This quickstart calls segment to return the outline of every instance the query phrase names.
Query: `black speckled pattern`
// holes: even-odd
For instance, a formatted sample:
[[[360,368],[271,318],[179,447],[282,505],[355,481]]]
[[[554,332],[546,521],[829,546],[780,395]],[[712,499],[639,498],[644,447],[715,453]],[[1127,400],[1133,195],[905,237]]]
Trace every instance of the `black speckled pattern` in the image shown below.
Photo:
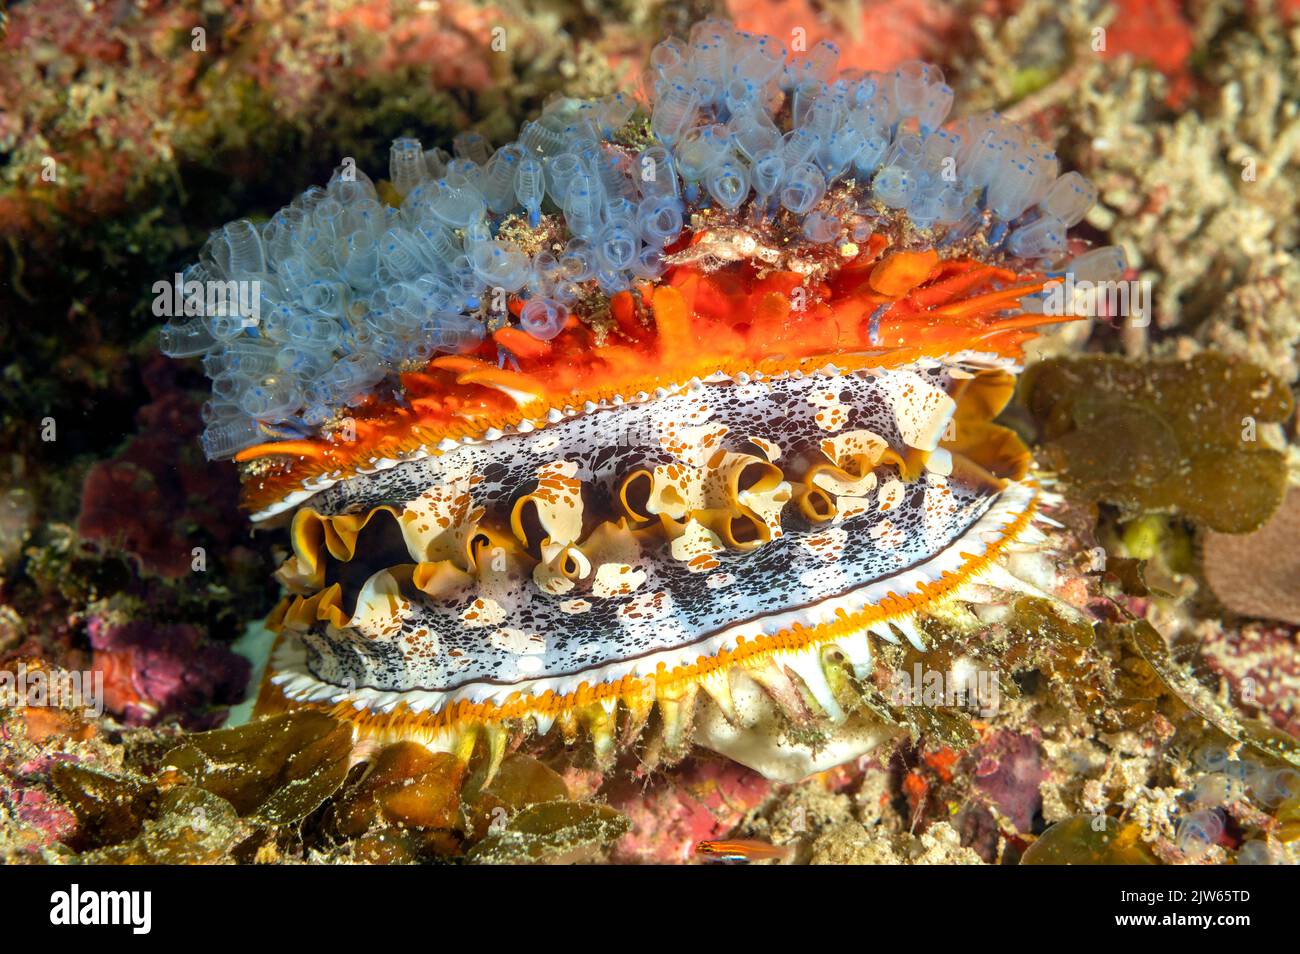
[[[882,513],[878,490],[866,496],[869,511],[836,524],[807,525],[786,505],[782,536],[749,552],[718,552],[718,566],[698,573],[670,557],[666,547],[642,553],[632,572],[639,585],[629,595],[596,597],[583,586],[559,596],[545,594],[527,576],[473,586],[454,599],[436,603],[421,596],[398,600],[396,613],[359,611],[347,631],[318,626],[304,637],[313,674],[336,685],[398,691],[413,689],[449,691],[470,683],[525,685],[534,678],[567,675],[698,642],[733,624],[816,603],[889,577],[936,555],[988,510],[997,497],[929,473],[904,488],[901,501]],[[919,374],[907,370],[879,375],[822,376],[706,386],[643,403],[583,414],[537,430],[402,465],[374,476],[353,478],[318,494],[310,504],[324,513],[359,512],[380,504],[404,504],[432,485],[463,477],[471,461],[484,479],[473,488],[474,503],[493,513],[508,513],[512,501],[532,488],[537,467],[560,459],[578,463],[578,478],[607,500],[628,472],[674,459],[656,440],[685,426],[725,424],[727,449],[753,452],[752,437],[781,447],[780,464],[810,457],[825,438],[854,429],[868,429],[902,449],[897,407],[915,399]],[[947,389],[944,371],[923,372],[926,383]],[[477,625],[467,625],[461,615],[478,601]],[[834,407],[835,419],[818,424],[816,415]],[[878,471],[882,483],[893,475],[888,467]]]

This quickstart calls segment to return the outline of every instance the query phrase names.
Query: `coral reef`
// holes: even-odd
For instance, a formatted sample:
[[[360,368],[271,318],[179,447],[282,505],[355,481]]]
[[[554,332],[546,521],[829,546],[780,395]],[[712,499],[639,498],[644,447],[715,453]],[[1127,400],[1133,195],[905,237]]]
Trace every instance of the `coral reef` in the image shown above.
[[[186,624],[157,626],[138,620],[119,625],[103,617],[94,617],[87,626],[92,653],[91,669],[104,674],[104,706],[129,725],[150,723],[178,712],[185,727],[198,730],[220,724],[227,714],[223,708],[202,715],[197,711],[204,706],[228,706],[243,699],[251,671],[249,661],[217,643],[207,642],[196,627]]]
[[[1137,274],[1152,281],[1156,300],[1149,321],[1121,328],[1122,347],[1127,354],[1186,355],[1207,345],[1257,361],[1291,384],[1300,372],[1295,359],[1300,330],[1291,307],[1300,288],[1295,250],[1300,125],[1295,6],[1232,2],[1196,4],[1195,23],[1173,0],[1106,5],[1084,1],[1065,5],[1027,2],[1004,23],[978,17],[972,32],[978,40],[970,55],[970,87],[957,89],[1017,116],[1031,112],[1054,128],[1061,157],[1096,183],[1101,199],[1087,221],[1124,249]],[[1160,70],[1132,69],[1134,60],[1154,62]],[[1035,41],[1055,33],[1064,49]]]

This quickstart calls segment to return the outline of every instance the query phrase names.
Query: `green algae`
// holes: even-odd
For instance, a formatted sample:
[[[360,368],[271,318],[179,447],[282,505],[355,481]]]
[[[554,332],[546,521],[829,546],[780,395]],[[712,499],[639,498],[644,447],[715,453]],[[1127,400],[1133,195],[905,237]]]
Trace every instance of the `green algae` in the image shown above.
[[[1035,671],[1042,676],[1054,700],[1083,714],[1105,731],[1133,730],[1149,723],[1168,692],[1132,644],[1123,626],[1109,620],[1093,624],[1082,618],[1072,618],[1049,600],[1023,596],[1014,602],[1005,624],[1007,635],[1001,663],[1013,671]]]
[[[110,774],[71,763],[62,763],[52,768],[51,779],[54,787],[76,816],[79,825],[72,846],[78,850],[90,850],[132,839],[141,833],[146,819],[154,813],[159,795],[157,787],[140,779]]]
[[[145,820],[138,835],[126,841],[83,854],[79,860],[86,864],[210,864],[231,863],[238,847],[252,832],[239,817],[233,806],[218,796],[193,786],[180,786],[165,793],[158,799],[158,817]]]
[[[71,763],[56,765],[51,774],[52,785],[77,818],[77,829],[66,841],[79,864],[211,864],[235,861],[242,845],[250,843],[255,830],[225,798],[166,774],[149,779],[128,771],[117,775]]]
[[[978,626],[973,631],[962,624],[928,615],[920,619],[927,649],[921,652],[908,644],[880,645],[875,682],[853,680],[857,695],[843,703],[848,712],[861,708],[881,722],[906,731],[913,740],[924,739],[930,744],[966,751],[982,738],[975,720],[986,720],[990,714],[982,709],[986,705],[1002,706],[1020,699],[1023,694],[1013,674],[1034,669],[1059,679],[1062,691],[1081,708],[1102,711],[1112,684],[1101,681],[1102,670],[1091,651],[1095,641],[1092,626],[1081,617],[1070,615],[1049,599],[1028,596],[1015,599],[1007,616],[994,632]],[[996,699],[965,698],[965,705],[898,704],[888,683],[891,674],[921,672],[951,672],[958,664],[971,665],[996,677]],[[1086,704],[1079,700],[1081,692],[1089,695]],[[1080,680],[1081,672],[1090,676],[1092,680]]]
[[[560,774],[537,758],[521,753],[513,753],[505,756],[490,783],[474,790],[467,784],[463,797],[463,826],[472,839],[482,839],[498,829],[508,820],[536,804],[568,801],[571,796],[567,785]]]
[[[1023,865],[1155,865],[1160,863],[1140,838],[1140,826],[1133,823],[1122,824],[1113,817],[1088,815],[1084,814],[1065,819],[1051,826],[1027,849],[1019,863]]]
[[[1213,692],[1198,682],[1188,670],[1176,664],[1163,638],[1157,630],[1144,620],[1134,620],[1125,627],[1128,637],[1168,691],[1193,713],[1228,737],[1267,759],[1300,767],[1300,741],[1260,721],[1243,718],[1234,710],[1220,701]]]
[[[1041,638],[1053,644],[1083,648],[1093,645],[1095,636],[1092,626],[1081,620],[1067,618],[1057,605],[1050,600],[1041,597],[1023,596],[1014,600],[1006,626],[1011,632],[1021,638]]]
[[[342,834],[349,837],[359,836],[381,820],[392,826],[428,829],[451,829],[458,823],[460,811],[459,792],[464,773],[464,763],[449,753],[434,753],[418,743],[406,741],[387,746],[376,755],[357,778],[337,800],[334,810],[336,825]]]
[[[165,770],[189,778],[193,784],[230,802],[241,816],[273,827],[300,823],[339,789],[346,779],[353,737],[349,726],[318,712],[303,711],[257,721],[240,727],[190,735],[165,757]]]
[[[1135,362],[1112,356],[1051,359],[1029,369],[1021,385],[1021,397],[1038,426],[1040,460],[1074,486],[1081,495],[1116,505],[1128,520],[1152,513],[1179,513],[1213,530],[1244,533],[1260,527],[1281,503],[1288,473],[1284,454],[1267,444],[1266,426],[1286,420],[1295,408],[1290,393],[1280,381],[1250,363],[1207,352],[1186,361]]]
[[[513,810],[517,810],[542,802],[563,800],[569,797],[568,788],[560,774],[536,758],[520,753],[515,753],[504,758],[497,773],[484,790]]]
[[[484,864],[507,864],[549,862],[582,859],[625,834],[630,828],[629,819],[606,805],[559,801],[536,804],[521,812],[507,823],[490,834],[467,853],[467,861]]]

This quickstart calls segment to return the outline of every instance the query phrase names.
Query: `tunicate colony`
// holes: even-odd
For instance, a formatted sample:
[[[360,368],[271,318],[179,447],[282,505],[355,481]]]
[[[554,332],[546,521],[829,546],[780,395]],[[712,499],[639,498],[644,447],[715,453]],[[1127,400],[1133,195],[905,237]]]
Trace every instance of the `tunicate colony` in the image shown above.
[[[1126,265],[1117,247],[1095,248],[1064,264],[1067,232],[1095,202],[1095,188],[1076,172],[1059,173],[1057,156],[1018,125],[992,112],[944,125],[954,98],[938,67],[913,60],[888,73],[837,70],[838,49],[827,41],[794,58],[778,40],[710,19],[694,26],[687,42],[670,37],[654,47],[641,86],[650,108],[645,148],[623,146],[640,115],[635,99],[624,92],[589,101],[557,96],[508,143],[495,150],[472,131],[454,138],[452,155],[403,137],[392,144],[386,196],[350,161],[339,167],[325,188],[312,187],[263,224],[239,220],[215,232],[184,276],[186,282],[257,282],[257,320],[235,307],[185,314],[162,329],[162,350],[175,357],[201,356],[214,388],[205,410],[204,450],[213,459],[270,439],[311,434],[406,369],[479,345],[490,328],[511,320],[540,340],[558,335],[574,306],[595,293],[612,294],[664,274],[666,253],[701,208],[711,207],[740,227],[754,229],[794,216],[797,235],[812,245],[863,240],[883,217],[903,215],[939,249],[982,231],[990,258],[1018,259],[1090,282],[1118,279]],[[531,255],[499,231],[507,219],[534,228],[551,216],[555,241]],[[852,180],[857,213],[850,222],[832,214],[827,192]],[[516,319],[500,307],[508,296],[522,302]]]
[[[1253,759],[1230,760],[1227,749],[1217,744],[1209,743],[1197,749],[1193,761],[1202,774],[1196,775],[1185,799],[1194,810],[1179,817],[1175,837],[1176,846],[1189,858],[1198,859],[1218,842],[1225,829],[1225,806],[1248,797],[1253,801],[1272,808],[1300,794],[1300,773],[1292,768],[1271,767]],[[1237,857],[1238,863],[1261,864],[1273,863],[1275,853],[1265,839],[1243,843]]]

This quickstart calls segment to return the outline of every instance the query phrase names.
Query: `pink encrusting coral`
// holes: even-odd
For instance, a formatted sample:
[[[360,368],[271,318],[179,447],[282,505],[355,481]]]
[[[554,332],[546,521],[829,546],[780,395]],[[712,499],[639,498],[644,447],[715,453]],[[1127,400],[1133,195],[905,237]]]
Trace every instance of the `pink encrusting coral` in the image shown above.
[[[97,462],[88,472],[83,485],[78,530],[81,537],[107,547],[119,547],[136,557],[143,572],[175,579],[203,569],[209,551],[228,556],[242,535],[238,524],[237,483],[233,475],[209,467],[191,448],[202,426],[195,418],[199,396],[183,388],[176,364],[155,355],[143,369],[144,381],[152,400],[137,412],[138,431],[115,457]]]
[[[877,0],[871,4],[869,14],[861,18],[852,16],[853,7],[842,10],[832,6],[820,17],[818,6],[806,0],[729,0],[725,7],[738,27],[755,33],[794,38],[799,36],[809,50],[822,41],[835,42],[841,49],[845,60],[864,70],[892,70],[905,60],[941,57],[962,25],[958,12],[952,4],[931,0]]]
[[[631,823],[631,829],[615,846],[613,860],[623,863],[682,863],[692,860],[696,846],[700,841],[727,837],[741,822],[748,813],[772,797],[773,785],[759,774],[736,763],[718,759],[696,759],[682,765],[657,778],[643,780],[632,778],[614,786],[608,794],[610,804],[625,813]]]
[[[169,4],[148,1],[86,16],[82,4],[59,0],[20,5],[9,11],[7,34],[0,38],[0,154],[8,154],[0,169],[8,189],[0,190],[0,228],[37,235],[61,219],[86,222],[122,212],[142,193],[173,184],[182,164],[220,153],[240,155],[251,123],[307,129],[333,101],[346,101],[357,85],[408,76],[420,89],[481,93],[491,88],[504,65],[488,44],[493,25],[508,25],[517,43],[535,36],[535,26],[490,7],[458,2],[439,4],[438,17],[422,15],[409,5],[386,1],[350,9],[321,2],[230,3],[214,14],[197,3]]]
[[[139,620],[118,625],[106,619],[93,619],[89,625],[89,637],[93,652],[93,669],[104,676],[104,706],[130,725],[153,724],[172,714],[191,729],[211,728],[222,723],[226,713],[221,707],[241,701],[250,675],[250,662],[225,646],[206,640],[198,629],[188,624],[158,625]]]

